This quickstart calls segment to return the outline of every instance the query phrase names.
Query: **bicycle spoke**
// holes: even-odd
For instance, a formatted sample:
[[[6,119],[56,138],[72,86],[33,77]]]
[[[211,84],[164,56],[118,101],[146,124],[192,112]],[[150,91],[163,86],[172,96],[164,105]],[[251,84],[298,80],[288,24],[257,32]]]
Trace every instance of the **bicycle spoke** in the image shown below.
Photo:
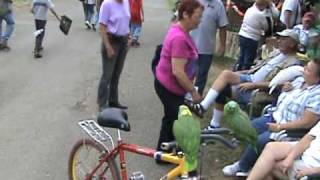
[[[92,172],[102,161],[104,157],[107,153],[103,148],[97,145],[92,141],[90,141],[86,140],[86,142],[82,142],[80,141],[76,147],[76,150],[73,155],[72,162],[72,166],[71,171],[73,175],[72,176],[74,180],[83,180],[89,177],[89,176]],[[116,179],[118,180],[120,177],[114,159],[110,158],[107,162],[103,162],[103,163],[92,176],[91,179],[94,180],[107,180],[112,179],[110,180]],[[88,144],[85,143],[90,143]]]

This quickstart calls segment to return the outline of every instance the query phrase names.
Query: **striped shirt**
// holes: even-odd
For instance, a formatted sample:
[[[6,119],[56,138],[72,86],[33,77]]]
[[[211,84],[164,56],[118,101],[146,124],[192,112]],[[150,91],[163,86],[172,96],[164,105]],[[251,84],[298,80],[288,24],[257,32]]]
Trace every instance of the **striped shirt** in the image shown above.
[[[320,116],[320,84],[304,87],[305,82],[303,77],[297,77],[292,83],[294,89],[288,92],[282,92],[278,98],[277,107],[276,111],[273,114],[274,120],[278,123],[283,124],[294,121],[299,120],[303,117],[305,110],[312,112]],[[270,138],[274,137],[276,133],[272,133]]]
[[[54,5],[51,0],[33,0],[32,5],[32,12],[33,10],[34,18],[37,20],[47,20],[48,13],[48,9],[50,9],[54,8]]]

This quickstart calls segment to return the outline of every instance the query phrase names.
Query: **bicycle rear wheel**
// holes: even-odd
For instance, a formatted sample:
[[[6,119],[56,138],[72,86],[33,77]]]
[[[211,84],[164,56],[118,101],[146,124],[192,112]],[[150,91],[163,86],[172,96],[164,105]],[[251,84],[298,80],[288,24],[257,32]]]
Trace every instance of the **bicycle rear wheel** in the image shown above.
[[[106,155],[107,151],[100,145],[92,140],[88,139],[82,139],[78,141],[73,147],[69,156],[68,169],[69,180],[87,180],[88,176],[93,170],[100,162],[102,157]],[[114,158],[109,158],[98,170],[93,176],[92,180],[120,180],[120,176],[118,168]]]

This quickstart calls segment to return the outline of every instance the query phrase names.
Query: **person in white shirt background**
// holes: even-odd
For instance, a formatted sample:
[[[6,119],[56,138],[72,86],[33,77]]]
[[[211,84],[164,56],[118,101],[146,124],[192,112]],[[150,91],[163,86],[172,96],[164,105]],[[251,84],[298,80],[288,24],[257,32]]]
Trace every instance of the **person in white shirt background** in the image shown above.
[[[294,26],[301,23],[302,10],[300,0],[285,0],[282,7],[280,17],[280,21],[282,24],[282,29],[292,29],[293,27]]]
[[[300,52],[305,53],[305,48],[308,44],[309,37],[312,36],[316,36],[317,34],[316,29],[315,31],[314,25],[316,20],[316,16],[315,13],[311,12],[306,12],[308,13],[305,13],[302,19],[302,24],[299,24],[293,27],[293,30],[299,34],[300,43],[301,45],[299,49]]]
[[[240,55],[238,61],[238,66],[237,70],[248,70],[253,64],[253,62],[256,57],[259,42],[261,38],[269,28],[272,25],[267,22],[267,17],[272,17],[276,18],[279,13],[272,2],[273,1],[267,0],[257,0],[246,12],[244,16],[243,21],[239,33],[239,37]]]

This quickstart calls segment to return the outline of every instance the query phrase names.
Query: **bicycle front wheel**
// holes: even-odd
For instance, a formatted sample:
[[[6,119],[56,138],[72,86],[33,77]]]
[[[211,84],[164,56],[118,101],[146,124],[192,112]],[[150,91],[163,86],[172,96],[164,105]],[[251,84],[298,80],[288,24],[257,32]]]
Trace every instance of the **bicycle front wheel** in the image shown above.
[[[118,168],[114,158],[109,158],[98,170],[90,179],[89,176],[92,172],[95,167],[101,162],[102,158],[106,156],[109,153],[102,146],[92,140],[88,139],[81,139],[74,145],[71,152],[69,156],[68,168],[69,180],[105,180],[109,179],[114,180],[120,180],[120,176]]]

